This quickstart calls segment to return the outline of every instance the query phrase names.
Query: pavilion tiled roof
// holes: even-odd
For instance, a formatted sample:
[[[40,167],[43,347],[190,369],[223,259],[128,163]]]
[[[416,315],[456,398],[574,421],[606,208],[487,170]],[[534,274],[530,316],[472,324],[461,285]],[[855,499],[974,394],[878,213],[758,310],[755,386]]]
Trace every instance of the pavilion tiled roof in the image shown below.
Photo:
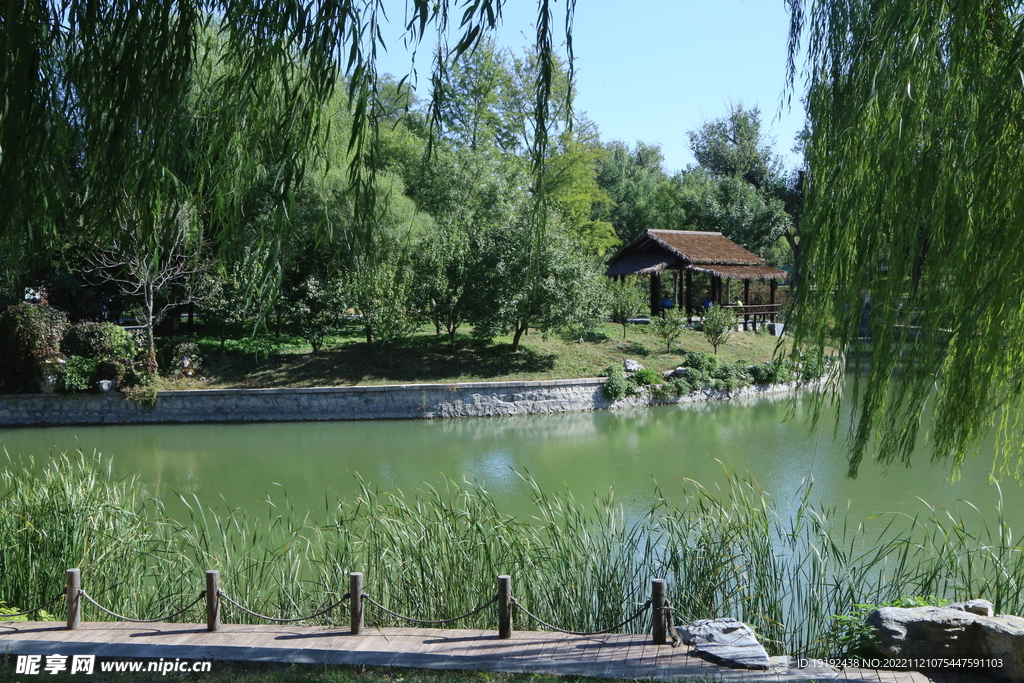
[[[762,259],[718,232],[659,230],[649,230],[621,249],[607,261],[609,267],[606,273],[609,277],[624,275],[659,274],[668,268],[679,268],[708,273],[730,279],[741,279],[778,280],[788,278],[788,273],[766,266]]]

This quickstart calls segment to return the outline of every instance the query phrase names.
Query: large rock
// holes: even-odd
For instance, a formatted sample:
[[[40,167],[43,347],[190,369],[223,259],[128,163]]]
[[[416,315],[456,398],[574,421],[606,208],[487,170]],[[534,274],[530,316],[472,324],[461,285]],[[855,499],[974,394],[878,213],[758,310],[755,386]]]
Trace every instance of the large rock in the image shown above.
[[[645,368],[638,361],[631,359],[625,359],[623,363],[624,370],[628,372],[637,372]]]
[[[887,607],[872,612],[867,619],[867,624],[875,628],[877,636],[875,646],[879,653],[886,657],[921,659],[945,658],[992,659],[1001,660],[1001,666],[989,669],[989,673],[1000,680],[1024,683],[1024,618],[1013,616],[982,616],[966,609],[989,612],[991,604],[980,604],[988,601],[970,601],[953,608],[926,607],[916,608],[903,608]]]
[[[694,653],[716,663],[729,667],[762,670],[767,670],[772,666],[767,654],[751,629],[743,623],[730,618],[700,620],[676,628],[683,643],[693,646]]]

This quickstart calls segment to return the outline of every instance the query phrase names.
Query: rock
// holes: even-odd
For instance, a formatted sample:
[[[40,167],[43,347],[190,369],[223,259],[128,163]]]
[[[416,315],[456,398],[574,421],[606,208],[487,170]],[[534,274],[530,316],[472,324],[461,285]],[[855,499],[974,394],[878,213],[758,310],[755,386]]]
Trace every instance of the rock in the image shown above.
[[[638,362],[632,359],[626,359],[623,363],[624,371],[631,372],[636,372],[641,370],[645,367]]]
[[[731,618],[697,620],[685,626],[677,627],[677,632],[684,643],[693,646],[695,653],[718,664],[734,668],[765,670],[771,669],[771,662],[764,648],[758,641],[752,629],[743,623]]]
[[[686,377],[690,374],[691,370],[689,367],[679,366],[669,373],[669,377]]]
[[[114,388],[115,382],[111,380],[101,380],[97,382],[97,388],[100,393],[107,393],[111,392]]]
[[[945,608],[963,611],[985,617],[994,617],[994,605],[989,601],[982,599],[974,599],[950,604]]]
[[[989,674],[999,680],[1024,683],[1024,618],[1013,616],[985,617],[961,608],[941,608],[937,607],[903,608],[885,607],[871,613],[865,622],[876,629],[876,648],[883,656],[906,658],[989,658],[1001,660],[1002,666],[988,669]],[[981,610],[991,609],[990,605],[978,604],[988,601],[967,601],[971,608]]]

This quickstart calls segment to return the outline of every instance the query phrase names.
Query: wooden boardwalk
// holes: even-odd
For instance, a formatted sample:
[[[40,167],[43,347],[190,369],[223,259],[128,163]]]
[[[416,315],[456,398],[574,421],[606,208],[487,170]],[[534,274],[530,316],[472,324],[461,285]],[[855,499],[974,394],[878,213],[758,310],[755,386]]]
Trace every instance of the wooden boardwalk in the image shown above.
[[[674,681],[701,676],[710,681],[840,681],[880,683],[966,683],[979,680],[979,673],[947,671],[921,673],[908,671],[808,669],[790,668],[781,657],[777,668],[769,673],[722,668],[692,655],[689,647],[654,646],[649,636],[612,634],[584,637],[539,631],[516,631],[511,639],[499,640],[496,631],[387,628],[366,628],[362,635],[352,636],[347,627],[224,625],[216,632],[207,632],[204,625],[168,623],[142,624],[87,622],[72,632],[52,622],[0,622],[0,650],[6,654],[61,655],[85,654],[110,659],[143,658],[147,659],[220,660],[314,664],[335,664],[544,673],[597,677]]]

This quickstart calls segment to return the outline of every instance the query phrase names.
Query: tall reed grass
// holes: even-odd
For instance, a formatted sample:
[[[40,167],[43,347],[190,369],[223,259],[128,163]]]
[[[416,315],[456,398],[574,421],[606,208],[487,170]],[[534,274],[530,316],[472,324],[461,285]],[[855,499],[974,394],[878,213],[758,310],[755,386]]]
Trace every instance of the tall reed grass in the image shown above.
[[[922,502],[921,516],[883,515],[855,525],[845,513],[809,504],[810,485],[797,505],[783,514],[753,479],[730,476],[726,487],[711,492],[695,482],[682,500],[657,499],[640,519],[628,518],[610,493],[584,505],[567,493],[551,494],[532,484],[534,512],[528,519],[503,514],[484,488],[450,480],[412,495],[379,491],[360,481],[355,499],[338,503],[319,521],[295,513],[286,503],[258,515],[240,508],[219,514],[192,498],[187,519],[169,519],[159,502],[138,499],[136,480],[114,480],[103,458],[61,453],[43,466],[7,467],[0,481],[0,600],[23,609],[38,605],[60,592],[65,568],[81,567],[83,589],[112,610],[135,618],[153,618],[173,611],[198,596],[207,569],[220,569],[223,591],[252,610],[273,616],[292,617],[317,611],[341,599],[351,571],[364,572],[367,592],[391,609],[417,618],[440,619],[464,613],[494,596],[496,574],[511,574],[516,598],[541,617],[571,631],[601,629],[621,621],[646,600],[651,577],[666,577],[675,623],[729,615],[751,624],[772,653],[819,655],[833,653],[840,636],[832,616],[851,613],[857,604],[885,602],[902,596],[929,595],[954,599],[986,597],[1003,613],[1020,613],[1024,607],[1022,541],[1013,537],[1000,512],[989,522],[980,511],[966,519]],[[460,626],[495,628],[494,610],[484,610]],[[368,605],[368,620],[381,625],[403,624]],[[344,624],[349,615],[343,606],[318,621]],[[252,619],[225,606],[225,619],[243,623]],[[90,605],[84,605],[85,620],[108,618]],[[201,604],[178,620],[202,621]],[[520,613],[515,628],[538,628]],[[649,629],[648,617],[622,630]]]

